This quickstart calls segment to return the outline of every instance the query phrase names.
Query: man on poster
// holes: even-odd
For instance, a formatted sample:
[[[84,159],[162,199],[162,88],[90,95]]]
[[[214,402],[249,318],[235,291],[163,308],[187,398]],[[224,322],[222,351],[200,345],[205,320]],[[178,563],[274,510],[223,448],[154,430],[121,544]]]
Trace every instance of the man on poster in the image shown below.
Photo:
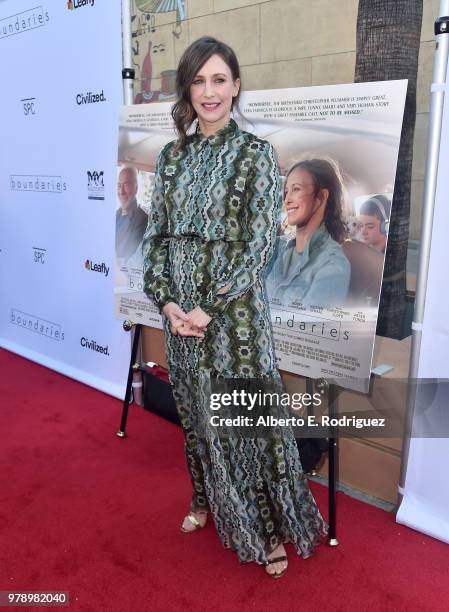
[[[146,227],[148,218],[146,213],[138,206],[136,198],[138,187],[137,172],[135,168],[129,167],[123,167],[119,174],[117,186],[117,190],[120,206],[116,212],[116,254],[117,258],[127,260],[133,255],[141,244]]]

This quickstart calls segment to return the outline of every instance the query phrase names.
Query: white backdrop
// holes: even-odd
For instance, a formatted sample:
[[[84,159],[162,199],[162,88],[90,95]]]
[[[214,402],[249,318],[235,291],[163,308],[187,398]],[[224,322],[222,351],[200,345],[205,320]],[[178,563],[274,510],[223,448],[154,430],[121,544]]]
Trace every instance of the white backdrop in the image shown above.
[[[447,74],[436,194],[427,290],[419,365],[419,379],[440,379],[439,387],[430,393],[425,391],[419,394],[414,419],[414,436],[411,440],[403,499],[397,515],[397,521],[449,543],[449,438],[440,436],[448,436],[448,423],[449,401],[446,382],[449,378],[449,281],[447,269],[449,214],[447,180],[449,173],[449,79]]]
[[[65,0],[48,0],[40,5],[30,0],[4,0],[0,5],[0,77],[2,85],[1,110],[0,171],[0,345],[8,349],[118,397],[123,397],[130,352],[130,339],[113,315],[113,276],[116,186],[115,181],[118,113],[122,100],[121,67],[122,63],[120,2],[93,2],[71,8]]]

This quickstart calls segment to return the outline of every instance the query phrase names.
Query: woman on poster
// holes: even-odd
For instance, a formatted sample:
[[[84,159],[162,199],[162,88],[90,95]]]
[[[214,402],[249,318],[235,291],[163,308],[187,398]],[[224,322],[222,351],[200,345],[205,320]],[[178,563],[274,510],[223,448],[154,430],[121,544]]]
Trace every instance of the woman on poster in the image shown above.
[[[207,401],[212,379],[252,379],[262,389],[268,384],[282,387],[273,347],[269,310],[261,277],[272,255],[281,203],[281,184],[275,151],[268,142],[240,129],[229,113],[239,104],[240,72],[236,56],[228,46],[210,37],[203,37],[190,45],[181,58],[177,73],[177,101],[172,111],[179,138],[164,147],[158,156],[151,210],[143,244],[145,293],[154,300],[165,316],[164,327],[170,379],[185,438],[185,452],[193,490],[191,505],[180,529],[188,533],[204,527],[209,511],[224,546],[237,552],[240,562],[254,562],[265,565],[267,573],[278,578],[288,569],[284,543],[291,542],[300,556],[309,557],[327,531],[303,473],[292,428],[268,428],[262,437],[221,437],[217,429],[210,426],[210,408]],[[196,131],[188,133],[196,120]]]
[[[343,219],[343,186],[339,171],[335,164],[326,159],[309,159],[294,164],[287,173],[284,191],[284,208],[287,214],[287,224],[295,228],[295,237],[289,241],[280,235],[277,240],[275,255],[269,266],[266,280],[268,297],[285,305],[297,303],[306,306],[320,306],[325,307],[344,306],[348,293],[351,276],[351,266],[343,251],[341,244],[346,236],[346,228]]]

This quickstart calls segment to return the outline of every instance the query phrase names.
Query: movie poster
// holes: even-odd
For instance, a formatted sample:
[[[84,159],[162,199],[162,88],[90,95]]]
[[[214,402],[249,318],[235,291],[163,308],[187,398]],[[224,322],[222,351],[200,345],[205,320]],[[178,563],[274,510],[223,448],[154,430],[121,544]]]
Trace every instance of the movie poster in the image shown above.
[[[245,92],[240,103],[243,117],[234,115],[241,127],[271,142],[277,151],[284,185],[284,199],[274,257],[266,272],[267,294],[270,304],[277,359],[280,369],[313,378],[324,378],[343,387],[361,391],[368,391],[384,262],[406,91],[407,81],[380,82]],[[142,291],[142,266],[141,245],[145,223],[151,201],[152,178],[158,153],[164,144],[175,138],[170,114],[171,102],[123,107],[120,125],[117,185],[116,238],[116,316],[162,328],[159,312]]]
[[[119,129],[117,182],[117,198],[115,214],[116,223],[115,240],[115,313],[117,318],[162,329],[162,320],[157,307],[143,294],[143,280],[142,275],[143,263],[141,250],[143,237],[146,228],[151,201],[155,164],[159,152],[164,145],[175,138],[170,112],[172,103],[157,103],[157,104],[122,106]]]

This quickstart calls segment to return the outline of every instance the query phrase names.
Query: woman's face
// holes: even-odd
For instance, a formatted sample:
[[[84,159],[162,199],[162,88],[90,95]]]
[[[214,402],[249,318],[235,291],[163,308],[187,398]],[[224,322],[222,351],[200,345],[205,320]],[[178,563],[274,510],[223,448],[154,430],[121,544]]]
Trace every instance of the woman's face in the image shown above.
[[[296,168],[288,176],[284,189],[284,204],[287,214],[288,224],[301,227],[305,227],[313,216],[324,202],[322,193],[327,191],[323,190],[315,196],[314,189],[314,184],[312,176],[308,171],[302,168]]]
[[[367,244],[377,250],[382,251],[385,247],[386,241],[386,237],[380,230],[381,222],[376,215],[360,215],[359,219],[361,228],[362,240]]]
[[[237,95],[240,87],[240,80],[233,81],[231,70],[223,59],[219,55],[215,54],[203,65],[195,77],[190,88],[190,96],[192,105],[197,114],[201,130],[206,134],[211,134],[227,124],[229,120],[233,97]]]

